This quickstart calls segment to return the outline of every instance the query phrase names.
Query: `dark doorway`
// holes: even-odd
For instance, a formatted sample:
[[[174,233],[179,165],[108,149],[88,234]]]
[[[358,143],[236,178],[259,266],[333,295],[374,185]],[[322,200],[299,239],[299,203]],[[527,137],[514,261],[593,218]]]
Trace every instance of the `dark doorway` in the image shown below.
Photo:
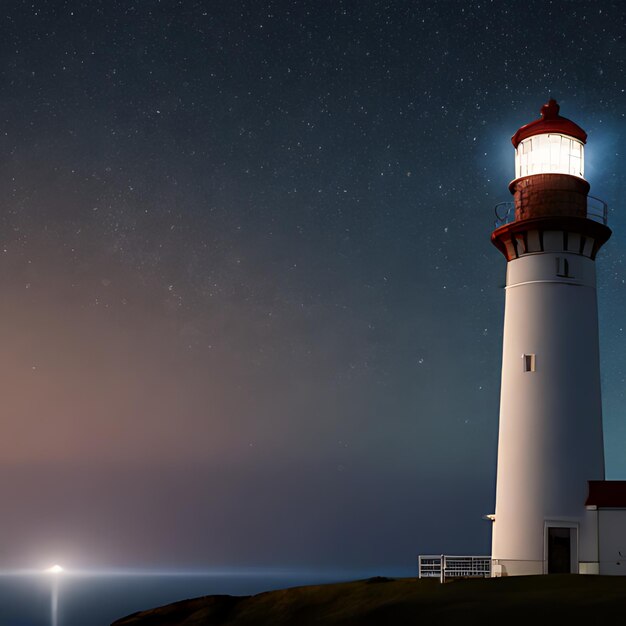
[[[571,573],[571,528],[548,527],[548,574]]]

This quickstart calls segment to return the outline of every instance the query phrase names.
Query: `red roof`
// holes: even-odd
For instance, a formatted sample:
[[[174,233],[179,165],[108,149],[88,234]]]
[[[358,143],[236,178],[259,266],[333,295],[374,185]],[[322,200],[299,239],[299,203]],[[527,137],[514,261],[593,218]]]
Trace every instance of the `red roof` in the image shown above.
[[[626,481],[622,480],[617,481],[588,481],[589,489],[588,496],[584,506],[591,506],[615,508],[626,508]]]
[[[535,135],[550,133],[558,133],[570,136],[579,140],[583,143],[586,143],[587,135],[583,129],[570,120],[559,115],[560,107],[555,99],[550,99],[548,103],[544,104],[541,109],[541,118],[523,126],[514,134],[511,140],[515,149],[522,140]]]

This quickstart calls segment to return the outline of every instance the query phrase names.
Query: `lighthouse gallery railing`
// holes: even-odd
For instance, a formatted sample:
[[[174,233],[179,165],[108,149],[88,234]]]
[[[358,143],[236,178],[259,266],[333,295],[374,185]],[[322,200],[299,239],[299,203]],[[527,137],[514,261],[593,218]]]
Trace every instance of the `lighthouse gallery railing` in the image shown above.
[[[596,197],[588,195],[587,198],[587,213],[586,218],[607,225],[608,219],[608,206],[606,202]],[[504,225],[513,222],[515,218],[515,205],[513,201],[497,203],[494,208],[496,217],[494,224],[496,228]]]

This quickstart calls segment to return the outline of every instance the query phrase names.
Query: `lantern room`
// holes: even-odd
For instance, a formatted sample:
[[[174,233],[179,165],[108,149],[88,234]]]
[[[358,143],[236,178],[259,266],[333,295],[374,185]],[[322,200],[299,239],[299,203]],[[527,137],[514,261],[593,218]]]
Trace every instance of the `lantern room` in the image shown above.
[[[515,177],[520,178],[530,175],[548,173],[556,173],[567,174],[584,178],[584,144],[575,138],[556,133],[549,133],[531,136],[521,141],[516,148],[515,157]]]
[[[544,174],[564,174],[584,178],[584,146],[587,136],[584,130],[570,120],[559,115],[560,106],[553,98],[541,108],[541,118],[521,127],[512,138],[512,142],[515,148],[515,175],[516,179],[531,175]]]
[[[588,194],[590,186],[584,177],[584,148],[587,138],[586,132],[579,126],[570,120],[559,115],[560,107],[554,99],[550,99],[541,109],[541,117],[519,128],[511,140],[516,152],[516,177],[508,186],[514,197],[514,221],[538,218],[561,216],[584,218],[588,217]]]

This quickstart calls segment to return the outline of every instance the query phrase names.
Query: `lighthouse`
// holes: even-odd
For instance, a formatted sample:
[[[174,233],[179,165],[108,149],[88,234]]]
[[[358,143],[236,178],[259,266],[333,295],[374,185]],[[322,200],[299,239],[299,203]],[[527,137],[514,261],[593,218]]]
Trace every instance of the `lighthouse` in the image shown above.
[[[589,485],[604,484],[604,463],[595,263],[600,249],[611,235],[605,203],[590,196],[584,169],[585,130],[560,114],[559,104],[552,99],[541,108],[541,118],[524,125],[511,137],[515,152],[515,177],[509,186],[514,202],[496,207],[498,220],[490,239],[506,258],[506,280],[495,510],[492,541],[492,572],[494,576],[560,573],[599,573],[598,507],[589,505]]]

